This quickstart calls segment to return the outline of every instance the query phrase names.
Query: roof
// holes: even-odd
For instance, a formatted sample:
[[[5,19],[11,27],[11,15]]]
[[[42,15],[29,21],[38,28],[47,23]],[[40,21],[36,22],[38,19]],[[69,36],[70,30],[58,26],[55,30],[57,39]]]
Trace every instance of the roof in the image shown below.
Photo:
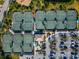
[[[62,21],[65,20],[66,16],[66,12],[63,10],[57,10],[56,13],[56,18],[58,21]]]
[[[13,52],[20,53],[21,53],[22,49],[21,49],[20,45],[16,44],[13,44],[13,45],[12,49],[13,47]]]
[[[22,47],[24,52],[32,52],[33,48],[33,46],[29,44],[26,45],[25,43]]]
[[[58,24],[57,25],[56,28],[59,29],[64,29],[65,28],[65,24],[60,21],[56,23]]]
[[[63,10],[58,10],[54,11],[46,11],[48,12],[42,11],[37,11],[36,14],[35,19],[36,23],[35,21],[36,27],[37,30],[46,29],[44,28],[48,29],[52,29],[51,30],[56,28],[59,29],[64,29],[65,27],[66,26],[62,23],[67,17],[67,21],[76,21],[77,19],[77,12],[74,10],[68,10],[67,12]],[[13,15],[13,20],[14,18],[13,22],[12,27],[11,29],[16,32],[16,31],[20,32],[23,31],[27,32],[25,31],[32,31],[34,28],[34,22],[32,12],[15,12]],[[68,26],[71,26],[71,23],[70,25],[68,24],[67,28],[71,28]],[[15,21],[16,21],[16,22],[15,23]],[[46,21],[48,22],[45,22]],[[57,22],[56,23],[56,21],[57,21]],[[60,23],[60,21],[61,21],[61,22]],[[44,23],[44,24],[43,25],[43,23]],[[56,25],[57,25],[57,26],[56,27]]]
[[[33,48],[33,36],[30,34],[26,34],[22,37],[24,37],[24,43],[22,47],[24,52],[32,52]]]
[[[17,3],[21,5],[26,6],[28,7],[30,4],[32,0],[16,0]],[[15,0],[13,0],[13,1],[14,1]]]
[[[9,53],[13,51],[13,52],[17,53],[21,53],[22,51],[22,47],[23,49],[23,51],[26,52],[32,52],[33,48],[33,46],[34,36],[31,34],[26,34],[22,35],[18,33],[16,34],[15,34],[11,36],[11,34],[5,34],[3,37],[3,41],[2,45],[3,43],[3,48],[4,52],[5,52]],[[12,42],[13,40],[13,44]],[[12,43],[9,43],[10,42]]]
[[[12,28],[10,28],[14,31],[20,31],[21,33],[21,30],[28,31],[32,31],[33,29],[33,21],[34,23],[32,12],[15,12],[13,15],[13,20],[14,18]]]
[[[46,20],[55,20],[56,16],[56,15],[55,11],[47,11],[46,14]]]
[[[12,35],[8,34],[4,34],[6,35],[3,35],[3,43],[9,43],[10,44],[11,43],[13,38]]]
[[[21,22],[23,18],[23,16],[22,12],[15,12],[13,15],[13,22]]]
[[[20,34],[15,34],[14,37],[14,43],[19,44],[19,45],[22,44],[23,38],[24,37]]]
[[[41,29],[45,29],[43,24],[42,21],[36,21],[36,29],[41,30]]]
[[[12,51],[12,47],[11,49],[10,44],[5,44],[4,42],[3,47],[3,51],[6,53],[11,53]]]
[[[57,23],[55,22],[57,21],[47,21],[45,24],[46,29],[52,30],[55,29]]]
[[[32,12],[15,12],[13,15],[13,22],[22,22],[23,19],[24,21],[25,22],[29,22],[27,21],[32,22],[33,20]]]
[[[77,21],[68,21],[67,25],[67,29],[75,29],[77,25],[76,22]]]
[[[36,21],[43,21],[45,17],[45,12],[43,11],[37,11],[36,14],[36,18],[35,16]]]
[[[23,18],[24,16],[24,22],[33,22],[33,17],[32,12],[24,12]]]
[[[77,19],[77,12],[74,10],[68,10],[67,13],[67,20],[70,21],[72,20],[73,21]]]
[[[33,23],[25,22],[22,24],[22,29],[25,31],[32,31],[33,29]]]
[[[28,44],[33,43],[33,36],[30,34],[25,34],[24,36],[23,34],[24,40],[24,44]]]
[[[21,27],[21,22],[15,22],[12,24],[12,28],[11,29],[15,31],[21,31],[20,25]]]

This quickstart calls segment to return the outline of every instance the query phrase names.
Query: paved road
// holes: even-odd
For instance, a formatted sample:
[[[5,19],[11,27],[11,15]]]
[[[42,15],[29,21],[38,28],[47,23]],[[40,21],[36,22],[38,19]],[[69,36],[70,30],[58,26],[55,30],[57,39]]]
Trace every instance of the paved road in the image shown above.
[[[66,53],[66,54],[68,58],[69,59],[70,59],[71,51],[70,46],[71,42],[71,38],[69,34],[69,32],[67,32],[67,38],[68,38],[67,42],[66,46],[67,44],[68,49]]]
[[[46,52],[46,56],[45,59],[49,59],[50,49],[49,45],[51,44],[49,43],[48,39],[46,39],[46,50],[45,48]]]
[[[9,4],[9,0],[5,0],[5,1],[3,5],[1,9],[0,7],[0,21],[2,22],[4,16],[4,12],[8,10]]]
[[[60,53],[59,45],[60,43],[60,38],[57,31],[56,33],[55,31],[55,36],[57,41],[56,46],[57,50],[56,57],[57,55],[56,59],[59,59]]]
[[[43,59],[44,55],[43,57],[43,54],[38,54],[38,52],[36,52],[35,56],[34,54],[34,59]]]
[[[34,56],[32,55],[23,55],[22,57],[21,55],[19,59],[28,59],[26,58],[30,59],[28,58],[33,59],[32,57]]]

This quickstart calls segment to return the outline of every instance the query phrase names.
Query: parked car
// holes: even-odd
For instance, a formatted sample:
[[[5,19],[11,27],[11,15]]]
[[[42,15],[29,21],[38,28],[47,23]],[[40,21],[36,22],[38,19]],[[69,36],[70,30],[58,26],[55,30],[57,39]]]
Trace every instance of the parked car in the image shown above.
[[[50,51],[50,53],[49,58],[52,59],[56,59],[56,52],[52,51]]]
[[[46,43],[43,43],[42,45],[42,49],[46,49]]]
[[[59,33],[59,36],[63,38],[66,38],[66,33]]]
[[[75,48],[79,48],[79,41],[77,39],[75,42]]]
[[[70,35],[72,37],[77,37],[77,33],[71,32]]]
[[[73,49],[78,48],[79,47],[79,43],[78,45],[77,41],[73,40],[71,40],[71,45],[69,46]]]
[[[49,42],[53,42],[56,41],[55,36],[56,35],[50,35],[48,38]]]
[[[73,50],[75,47],[75,40],[71,40],[71,45],[70,46]]]
[[[71,56],[70,59],[78,59],[79,57],[77,52],[71,52]]]
[[[64,49],[64,45],[65,46],[63,41],[61,41],[59,47]]]
[[[64,52],[61,52],[61,57],[60,55],[61,58],[59,59],[67,59],[67,57]]]
[[[67,47],[64,43],[64,41],[61,41],[59,47],[62,49],[67,49]]]
[[[46,55],[46,51],[44,49],[42,52],[44,56]]]

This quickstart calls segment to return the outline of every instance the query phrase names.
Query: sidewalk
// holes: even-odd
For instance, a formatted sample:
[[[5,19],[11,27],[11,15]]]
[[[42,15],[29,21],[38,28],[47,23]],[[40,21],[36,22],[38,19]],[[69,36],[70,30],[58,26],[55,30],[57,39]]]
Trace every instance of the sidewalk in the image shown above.
[[[0,22],[2,22],[4,16],[4,12],[8,10],[9,4],[9,0],[5,0],[4,4],[3,5],[1,9],[0,7]]]
[[[46,47],[45,51],[46,49],[46,54],[45,59],[49,59],[50,49],[49,44],[50,46],[49,40],[48,42],[48,37],[46,40]]]

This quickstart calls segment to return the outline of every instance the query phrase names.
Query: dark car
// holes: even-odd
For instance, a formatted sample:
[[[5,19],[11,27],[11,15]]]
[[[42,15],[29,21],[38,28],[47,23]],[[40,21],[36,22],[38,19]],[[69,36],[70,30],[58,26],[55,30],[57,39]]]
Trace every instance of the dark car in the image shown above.
[[[70,47],[73,49],[78,48],[79,46],[77,42],[78,41],[72,40],[71,39],[71,43]]]
[[[70,46],[73,50],[75,47],[75,40],[71,40],[71,45]]]
[[[53,35],[48,37],[49,42],[52,42],[56,41],[55,36]]]
[[[46,51],[44,50],[42,51],[44,56],[46,55]]]
[[[78,53],[76,52],[71,52],[71,58],[69,59],[78,59],[79,57],[78,58]]]
[[[73,50],[75,48],[75,44],[72,43],[70,46]]]
[[[46,43],[43,43],[42,45],[42,49],[46,49]]]
[[[67,56],[63,56],[63,59],[67,59]]]
[[[67,59],[67,57],[64,52],[61,52],[61,59]]]
[[[79,46],[78,44],[75,44],[75,48],[78,48]]]
[[[64,49],[64,45],[65,46],[63,41],[61,42],[60,43],[59,47]]]
[[[59,33],[59,36],[63,38],[66,38],[66,33]]]
[[[77,33],[71,32],[70,35],[72,37],[77,37]]]
[[[65,42],[61,41],[59,47],[62,49],[67,49],[67,46],[63,43]]]
[[[75,41],[75,48],[79,48],[79,42],[77,41]]]
[[[50,53],[49,58],[52,59],[56,59],[55,54],[56,56],[56,52],[52,51],[50,51]]]

